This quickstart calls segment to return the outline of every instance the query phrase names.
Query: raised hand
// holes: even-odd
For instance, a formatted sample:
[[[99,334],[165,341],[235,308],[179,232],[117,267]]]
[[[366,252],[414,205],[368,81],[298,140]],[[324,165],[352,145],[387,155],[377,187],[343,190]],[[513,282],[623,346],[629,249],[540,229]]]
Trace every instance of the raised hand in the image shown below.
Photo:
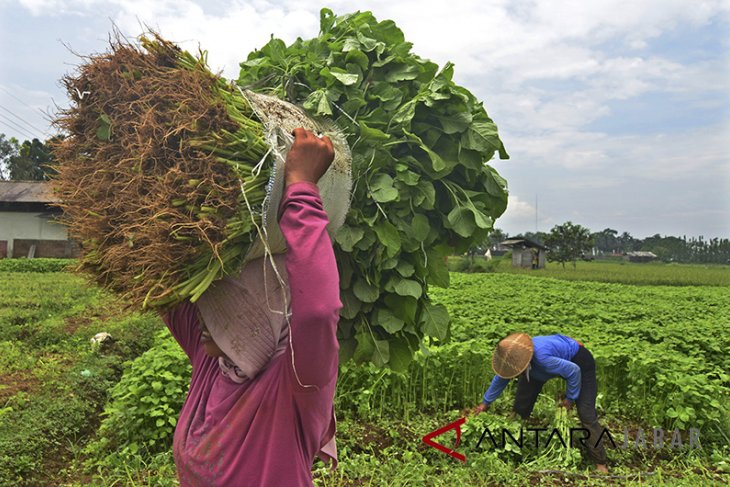
[[[334,159],[334,149],[331,141],[327,136],[319,137],[312,132],[303,128],[298,128],[293,131],[295,140],[288,153],[285,165],[285,181],[287,186],[296,182],[305,181],[311,182],[316,184],[329,167]]]

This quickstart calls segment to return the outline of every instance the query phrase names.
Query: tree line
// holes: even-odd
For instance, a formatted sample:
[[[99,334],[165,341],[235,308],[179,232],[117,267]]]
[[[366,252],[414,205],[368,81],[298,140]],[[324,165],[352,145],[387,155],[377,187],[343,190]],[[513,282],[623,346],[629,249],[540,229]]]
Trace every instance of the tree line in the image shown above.
[[[730,238],[681,237],[656,235],[642,239],[636,238],[626,232],[619,233],[616,229],[607,228],[598,232],[592,232],[587,228],[569,221],[560,225],[556,225],[548,232],[527,232],[519,236],[536,242],[549,248],[548,256],[549,260],[562,263],[575,262],[581,258],[600,258],[620,255],[634,251],[651,251],[661,260],[668,262],[697,263],[730,263]],[[9,138],[0,133],[0,180],[48,180],[55,173],[52,146],[59,140],[58,135],[44,142],[38,139],[26,140],[21,143],[13,137]],[[508,234],[499,229],[495,229],[484,243],[469,250],[470,255],[482,254],[508,238]]]
[[[548,232],[528,232],[519,235],[549,248],[548,259],[559,263],[574,262],[582,258],[607,258],[621,256],[629,252],[646,251],[654,253],[659,260],[666,262],[720,264],[730,264],[730,238],[718,238],[662,236],[658,234],[642,239],[633,236],[627,232],[619,233],[616,229],[608,228],[593,233],[587,228],[569,221],[560,225],[556,225]],[[485,248],[493,248],[500,242],[512,237],[496,228],[490,236]]]

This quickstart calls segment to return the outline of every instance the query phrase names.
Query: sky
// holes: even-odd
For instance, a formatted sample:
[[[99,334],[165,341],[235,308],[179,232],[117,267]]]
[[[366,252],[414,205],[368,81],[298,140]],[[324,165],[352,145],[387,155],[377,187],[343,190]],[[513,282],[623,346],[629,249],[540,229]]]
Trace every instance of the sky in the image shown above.
[[[207,49],[211,68],[229,78],[238,77],[238,63],[273,35],[287,42],[318,35],[320,7],[329,7],[337,14],[370,9],[379,20],[393,19],[413,45],[413,52],[440,64],[455,62],[455,81],[475,93],[496,123],[511,159],[490,162],[509,183],[509,205],[495,226],[513,235],[528,231],[545,231],[568,220],[598,232],[608,227],[641,238],[657,234],[730,238],[730,3],[726,0],[552,0],[353,1],[269,0],[239,1],[146,0],[0,0],[0,132],[19,139],[46,138],[55,132],[48,121],[57,108],[67,105],[67,97],[58,80],[82,61],[79,56],[105,51],[114,25],[129,38],[136,38],[148,25],[188,50]]]

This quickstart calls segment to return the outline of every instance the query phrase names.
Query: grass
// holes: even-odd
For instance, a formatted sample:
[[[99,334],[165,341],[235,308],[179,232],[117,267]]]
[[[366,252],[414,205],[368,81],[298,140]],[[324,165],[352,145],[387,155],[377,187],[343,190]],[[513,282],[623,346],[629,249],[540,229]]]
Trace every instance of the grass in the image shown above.
[[[721,379],[730,366],[727,340],[721,331],[730,321],[725,290],[712,283],[716,279],[715,266],[702,275],[702,266],[688,266],[698,273],[693,286],[629,286],[613,283],[568,282],[561,278],[538,278],[558,269],[514,275],[503,264],[495,264],[497,273],[453,274],[451,289],[432,289],[433,302],[446,304],[452,317],[452,344],[433,348],[429,358],[413,365],[410,375],[383,373],[368,366],[345,366],[340,373],[337,399],[339,467],[334,473],[318,462],[313,472],[317,486],[589,485],[713,485],[727,480],[729,447],[717,439],[718,424],[728,432],[728,422],[714,424],[720,400],[727,399],[729,379]],[[0,400],[0,485],[81,486],[178,486],[170,451],[92,471],[84,470],[85,446],[98,435],[99,414],[107,399],[109,389],[129,367],[122,362],[147,350],[163,323],[153,315],[121,315],[115,298],[66,273],[0,273]],[[458,418],[460,408],[474,406],[491,378],[486,362],[494,343],[506,332],[519,329],[533,333],[565,332],[580,337],[595,353],[599,370],[599,412],[612,431],[627,423],[648,429],[664,421],[666,427],[703,420],[708,423],[707,435],[715,435],[702,452],[655,450],[609,451],[612,477],[609,482],[595,474],[584,461],[572,457],[565,466],[554,458],[503,450],[479,451],[475,447],[482,425],[519,425],[508,417],[514,387],[508,388],[489,414],[467,421],[459,450],[467,455],[466,465],[421,443],[421,436]],[[636,284],[638,275],[650,268],[642,264],[580,263],[571,276],[592,274],[594,280],[607,279],[595,269],[621,277],[624,283]],[[564,385],[556,380],[547,385],[535,408],[535,421],[550,422],[554,416],[554,397]],[[102,353],[91,350],[88,339],[100,330],[110,332],[116,340],[112,348]],[[650,265],[673,272],[686,266]],[[454,436],[439,440],[453,445]]]
[[[60,473],[74,458],[75,443],[92,435],[99,422],[99,413],[106,400],[107,391],[119,378],[124,360],[137,355],[151,346],[153,332],[162,325],[156,317],[120,315],[118,301],[95,287],[88,287],[81,278],[63,272],[0,272],[0,485],[58,485]],[[101,330],[111,333],[115,340],[112,345],[102,350],[92,350],[88,339]]]
[[[621,261],[577,261],[575,269],[570,262],[563,268],[562,264],[548,262],[545,268],[537,270],[517,268],[512,267],[510,262],[495,258],[496,263],[487,264],[483,257],[475,257],[473,267],[476,272],[493,272],[517,274],[538,277],[547,277],[564,280],[605,282],[649,286],[654,285],[677,286],[730,286],[730,265],[712,265],[665,263],[633,263]],[[448,258],[452,270],[463,270],[467,268],[464,263],[469,258],[457,256]]]

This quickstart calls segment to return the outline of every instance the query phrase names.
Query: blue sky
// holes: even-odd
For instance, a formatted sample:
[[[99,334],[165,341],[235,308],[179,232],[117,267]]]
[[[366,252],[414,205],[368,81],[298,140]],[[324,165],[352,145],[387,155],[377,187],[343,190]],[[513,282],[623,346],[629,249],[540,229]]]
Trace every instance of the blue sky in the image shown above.
[[[510,207],[496,225],[511,234],[535,230],[537,197],[537,229],[545,231],[567,219],[596,231],[609,227],[643,238],[655,234],[730,237],[730,35],[730,3],[723,1],[645,0],[628,2],[611,0],[576,1],[468,0],[450,2],[337,0],[325,4],[338,13],[369,9],[380,19],[393,19],[402,28],[417,54],[442,64],[450,60],[456,63],[455,78],[479,97],[498,126],[512,159],[492,163],[510,184]],[[112,22],[131,38],[141,33],[141,24],[148,24],[189,50],[201,46],[210,51],[209,63],[229,77],[237,77],[239,61],[274,35],[288,41],[317,35],[320,1],[221,1],[163,0],[152,3],[133,0],[0,0],[0,45],[7,46],[0,53],[0,132],[22,139],[54,133],[42,114],[67,103],[58,80],[79,61],[64,45],[83,55],[104,50]]]

